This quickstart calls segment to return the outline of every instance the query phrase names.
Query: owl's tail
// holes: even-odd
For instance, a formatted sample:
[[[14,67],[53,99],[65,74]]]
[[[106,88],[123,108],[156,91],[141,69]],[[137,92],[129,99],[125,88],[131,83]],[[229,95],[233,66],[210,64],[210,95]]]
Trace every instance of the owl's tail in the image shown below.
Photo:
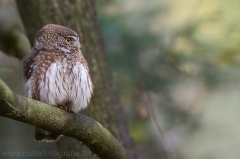
[[[60,137],[60,134],[57,134],[43,129],[38,127],[35,127],[35,140],[39,142],[44,142],[42,141],[51,142],[57,141]]]

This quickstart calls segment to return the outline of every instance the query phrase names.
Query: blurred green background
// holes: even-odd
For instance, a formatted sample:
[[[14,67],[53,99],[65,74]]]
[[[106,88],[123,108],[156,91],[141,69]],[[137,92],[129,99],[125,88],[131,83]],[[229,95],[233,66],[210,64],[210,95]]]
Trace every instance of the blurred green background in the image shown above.
[[[144,159],[236,159],[240,159],[240,81],[240,9],[240,1],[236,0],[180,0],[152,0],[148,1],[140,0],[105,0],[97,2],[98,17],[110,65],[114,78],[124,109],[131,133],[137,146],[139,158]],[[34,127],[8,119],[0,118],[0,150],[29,150],[46,148],[50,150],[56,148],[50,144],[39,145],[33,141]],[[19,60],[0,54],[0,76],[14,92],[24,95],[23,81]],[[17,143],[12,146],[12,142]]]

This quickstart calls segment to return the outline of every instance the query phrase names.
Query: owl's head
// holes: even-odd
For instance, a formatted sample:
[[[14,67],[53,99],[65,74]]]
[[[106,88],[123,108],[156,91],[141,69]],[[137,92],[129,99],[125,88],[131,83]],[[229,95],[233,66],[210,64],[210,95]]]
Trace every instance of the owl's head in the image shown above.
[[[56,50],[56,49],[61,51],[64,53],[72,53],[76,52],[76,49],[79,52],[81,46],[80,43],[78,34],[74,31],[66,27],[61,26],[59,25],[51,24],[47,24],[39,31],[35,40],[35,48],[37,48],[39,50],[44,50],[48,51],[52,50]]]

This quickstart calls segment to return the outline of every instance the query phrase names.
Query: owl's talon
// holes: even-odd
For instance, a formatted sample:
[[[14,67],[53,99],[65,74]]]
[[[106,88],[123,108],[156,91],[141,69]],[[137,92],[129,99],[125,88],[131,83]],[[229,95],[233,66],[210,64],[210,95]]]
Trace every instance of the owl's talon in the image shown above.
[[[57,105],[58,108],[63,109],[63,106],[61,105]]]
[[[59,105],[57,105],[57,107],[66,111],[71,112],[72,112],[67,106]]]
[[[57,107],[66,111],[70,111],[70,109],[66,106],[61,105],[57,105]]]
[[[71,111],[70,110],[67,106],[63,106],[63,109],[67,111]]]

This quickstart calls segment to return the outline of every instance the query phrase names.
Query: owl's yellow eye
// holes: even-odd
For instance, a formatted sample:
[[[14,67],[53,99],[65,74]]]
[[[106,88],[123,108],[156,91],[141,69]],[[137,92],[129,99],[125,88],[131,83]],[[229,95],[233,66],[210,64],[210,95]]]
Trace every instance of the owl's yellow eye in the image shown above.
[[[71,39],[67,38],[65,39],[67,40],[65,40],[67,44],[69,44],[73,41]]]

